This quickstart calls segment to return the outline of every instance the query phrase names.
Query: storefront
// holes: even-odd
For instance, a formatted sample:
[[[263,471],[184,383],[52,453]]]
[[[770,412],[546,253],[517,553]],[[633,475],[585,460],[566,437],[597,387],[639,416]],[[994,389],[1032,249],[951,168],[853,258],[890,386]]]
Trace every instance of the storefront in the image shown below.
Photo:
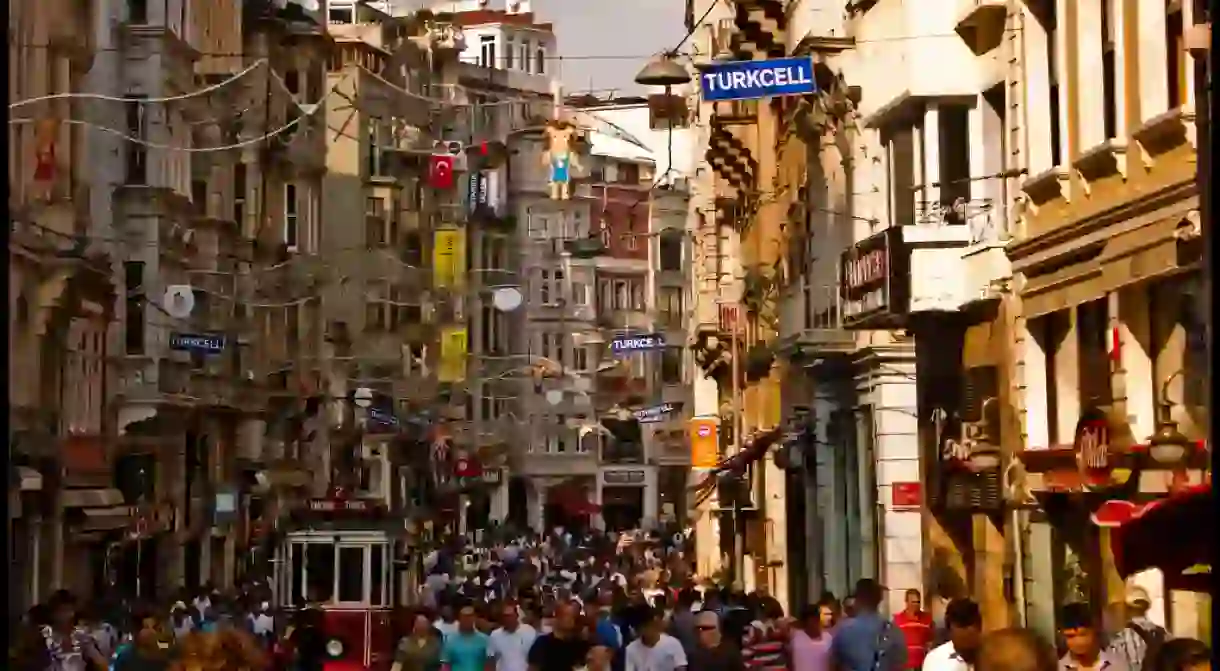
[[[1151,619],[1165,625],[1178,636],[1197,636],[1211,625],[1202,614],[1210,607],[1208,597],[1175,589],[1160,570],[1122,571],[1114,550],[1114,532],[1127,517],[1114,511],[1140,509],[1210,481],[1210,454],[1203,443],[1180,433],[1172,421],[1163,421],[1155,434],[1143,443],[1123,439],[1131,432],[1103,410],[1089,407],[1078,421],[1072,445],[1025,451],[1019,455],[1025,474],[1016,484],[1035,505],[1025,540],[1024,566],[1027,585],[1052,585],[1052,589],[1025,589],[1026,616],[1031,626],[1051,633],[1059,607],[1068,602],[1087,603],[1100,619],[1110,605],[1121,601],[1126,581],[1144,587],[1152,597]],[[1162,553],[1167,560],[1174,554],[1167,546]]]
[[[654,525],[658,522],[658,475],[656,467],[625,467],[600,467],[598,476],[596,501],[600,506],[601,518],[606,530],[616,531]]]

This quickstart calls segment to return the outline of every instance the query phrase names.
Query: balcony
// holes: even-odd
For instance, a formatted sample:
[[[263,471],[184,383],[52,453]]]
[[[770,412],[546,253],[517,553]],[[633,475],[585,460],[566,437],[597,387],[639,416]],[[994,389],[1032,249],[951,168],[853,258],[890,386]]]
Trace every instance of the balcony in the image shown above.
[[[617,309],[599,309],[597,313],[597,322],[602,328],[623,331],[646,331],[652,329],[653,321],[643,310]]]
[[[837,283],[813,288],[801,283],[787,289],[781,300],[780,339],[777,345],[777,353],[782,357],[799,362],[820,360],[852,353],[856,348],[855,335],[842,327]]]
[[[1002,0],[957,0],[958,12],[955,30],[965,43],[977,54],[984,54],[998,47],[1003,37],[1007,12],[1006,3]]]

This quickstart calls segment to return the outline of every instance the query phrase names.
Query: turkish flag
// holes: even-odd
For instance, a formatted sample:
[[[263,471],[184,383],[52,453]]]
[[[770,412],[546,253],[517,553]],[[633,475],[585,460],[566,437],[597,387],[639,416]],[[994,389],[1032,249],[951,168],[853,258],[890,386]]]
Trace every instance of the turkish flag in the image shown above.
[[[432,188],[440,190],[446,190],[454,188],[455,184],[454,169],[454,159],[452,155],[444,154],[433,154],[430,159],[429,172],[429,183]]]

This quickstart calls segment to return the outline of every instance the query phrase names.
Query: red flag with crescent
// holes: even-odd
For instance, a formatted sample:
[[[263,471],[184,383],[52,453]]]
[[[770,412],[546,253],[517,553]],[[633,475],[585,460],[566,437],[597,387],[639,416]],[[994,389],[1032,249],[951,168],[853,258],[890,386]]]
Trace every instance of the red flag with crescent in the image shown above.
[[[430,156],[429,175],[429,183],[432,188],[440,190],[448,190],[454,188],[455,184],[454,169],[454,156],[446,154],[434,154]]]

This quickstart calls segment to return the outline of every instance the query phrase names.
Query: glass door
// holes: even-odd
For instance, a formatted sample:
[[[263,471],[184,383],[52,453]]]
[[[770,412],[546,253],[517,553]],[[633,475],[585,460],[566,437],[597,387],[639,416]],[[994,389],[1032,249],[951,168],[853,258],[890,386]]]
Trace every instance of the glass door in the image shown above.
[[[334,601],[340,604],[354,605],[356,604],[365,605],[369,604],[370,568],[369,562],[370,552],[369,544],[363,543],[340,543],[335,546],[335,572]]]

